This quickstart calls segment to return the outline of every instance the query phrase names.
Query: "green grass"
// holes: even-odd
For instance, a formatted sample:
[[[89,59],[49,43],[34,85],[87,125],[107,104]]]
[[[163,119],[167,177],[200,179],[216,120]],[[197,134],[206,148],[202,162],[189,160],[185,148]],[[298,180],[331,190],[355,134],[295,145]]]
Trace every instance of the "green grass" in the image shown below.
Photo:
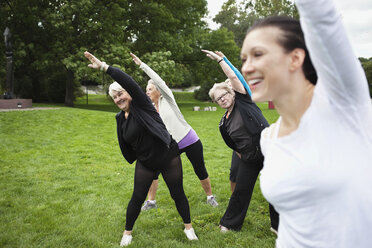
[[[115,114],[118,110],[106,96],[89,96],[89,105],[85,105],[85,97],[76,100],[76,108],[68,108],[58,105],[33,104],[36,106],[56,106],[60,109],[27,111],[0,112],[0,247],[118,247],[124,227],[126,207],[131,196],[133,184],[134,166],[127,163],[123,158],[117,145]],[[219,232],[218,224],[227,206],[230,195],[229,174],[231,151],[223,142],[218,130],[218,122],[224,111],[220,108],[215,112],[192,112],[192,106],[216,106],[215,104],[198,102],[180,92],[179,105],[188,122],[193,126],[203,142],[206,165],[212,182],[213,192],[218,198],[220,207],[212,208],[205,204],[206,198],[204,193],[189,161],[182,155],[184,174],[184,188],[190,204],[193,225],[199,238],[198,242],[189,242],[184,235],[182,221],[177,212],[164,181],[160,179],[157,197],[158,209],[141,213],[134,227],[132,247],[274,247],[275,237],[269,230],[270,224],[267,204],[261,193],[257,183],[242,231],[223,234]],[[264,114],[271,123],[278,117],[276,111],[266,109],[268,104],[260,104]]]

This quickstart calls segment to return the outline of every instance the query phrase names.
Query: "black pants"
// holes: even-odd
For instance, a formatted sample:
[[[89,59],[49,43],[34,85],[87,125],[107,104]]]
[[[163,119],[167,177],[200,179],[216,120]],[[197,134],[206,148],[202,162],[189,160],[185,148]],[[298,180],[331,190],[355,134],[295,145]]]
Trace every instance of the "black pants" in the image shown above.
[[[203,154],[203,148],[202,144],[200,140],[198,140],[198,141],[180,150],[180,155],[184,152],[191,163],[193,167],[195,174],[198,176],[199,180],[203,180],[207,178],[209,176],[206,169]],[[159,171],[154,177],[153,179],[156,180],[158,179],[158,175],[161,173]]]
[[[233,230],[240,230],[243,224],[250,202],[255,184],[260,171],[263,166],[263,161],[255,164],[249,164],[240,160],[238,171],[236,179],[236,184],[235,189],[231,196],[229,203],[224,215],[220,221],[220,225],[221,225]],[[270,208],[270,217],[272,214],[275,219],[278,215],[273,208]],[[276,228],[277,231],[277,225]]]
[[[159,169],[167,185],[171,195],[176,205],[177,210],[182,218],[184,223],[191,223],[189,204],[183,189],[183,177],[181,160],[179,155],[178,155],[166,161]],[[136,164],[134,180],[134,188],[132,196],[127,208],[125,229],[129,231],[133,228],[135,222],[141,210],[141,206],[146,198],[149,189],[153,180],[154,175],[156,174],[156,170],[153,170],[145,166],[138,160]]]

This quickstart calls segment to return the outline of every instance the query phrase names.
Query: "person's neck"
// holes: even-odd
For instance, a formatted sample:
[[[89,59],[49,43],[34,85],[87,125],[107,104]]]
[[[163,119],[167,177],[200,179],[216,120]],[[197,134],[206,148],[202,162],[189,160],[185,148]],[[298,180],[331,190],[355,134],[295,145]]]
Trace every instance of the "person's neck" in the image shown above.
[[[306,80],[304,83],[300,84],[292,90],[280,98],[273,101],[275,107],[282,118],[281,125],[279,132],[279,137],[284,136],[289,134],[297,129],[301,121],[302,117],[310,105],[313,97],[314,90],[315,86]]]

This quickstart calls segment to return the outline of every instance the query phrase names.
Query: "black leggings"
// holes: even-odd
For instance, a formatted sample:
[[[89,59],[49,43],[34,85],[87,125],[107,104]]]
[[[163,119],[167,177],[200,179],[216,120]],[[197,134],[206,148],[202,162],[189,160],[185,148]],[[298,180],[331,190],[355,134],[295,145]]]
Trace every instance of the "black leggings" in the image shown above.
[[[180,149],[180,155],[184,152],[191,163],[193,167],[195,174],[198,176],[199,180],[203,180],[207,178],[209,176],[206,169],[203,154],[203,146],[200,140],[198,140],[198,141],[184,148]],[[161,172],[157,172],[154,177],[155,178],[152,179],[157,180],[160,173]]]
[[[234,191],[231,196],[228,206],[224,215],[220,221],[221,225],[233,230],[240,230],[243,224],[250,202],[254,187],[259,173],[263,166],[263,161],[253,164],[249,164],[240,160],[236,181],[236,186]],[[278,213],[270,205],[270,215],[272,227],[277,230],[279,219]]]
[[[179,155],[169,160],[160,170],[169,190],[172,197],[175,202],[178,211],[183,220],[185,224],[191,223],[190,214],[189,204],[183,189],[183,180],[182,165],[181,160]],[[145,201],[147,194],[152,182],[155,173],[157,172],[146,167],[139,161],[136,162],[134,181],[134,188],[132,196],[127,208],[126,219],[126,223],[125,230],[131,231],[133,227],[136,220],[141,210],[141,204]]]

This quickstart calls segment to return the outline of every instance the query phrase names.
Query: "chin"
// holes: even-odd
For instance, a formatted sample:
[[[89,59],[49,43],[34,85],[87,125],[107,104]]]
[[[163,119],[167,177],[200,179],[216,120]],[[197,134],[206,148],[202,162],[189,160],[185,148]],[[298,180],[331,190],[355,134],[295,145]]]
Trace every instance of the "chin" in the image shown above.
[[[270,100],[266,97],[264,96],[263,96],[257,92],[258,93],[254,93],[253,91],[252,96],[252,100],[255,102],[265,102]]]

